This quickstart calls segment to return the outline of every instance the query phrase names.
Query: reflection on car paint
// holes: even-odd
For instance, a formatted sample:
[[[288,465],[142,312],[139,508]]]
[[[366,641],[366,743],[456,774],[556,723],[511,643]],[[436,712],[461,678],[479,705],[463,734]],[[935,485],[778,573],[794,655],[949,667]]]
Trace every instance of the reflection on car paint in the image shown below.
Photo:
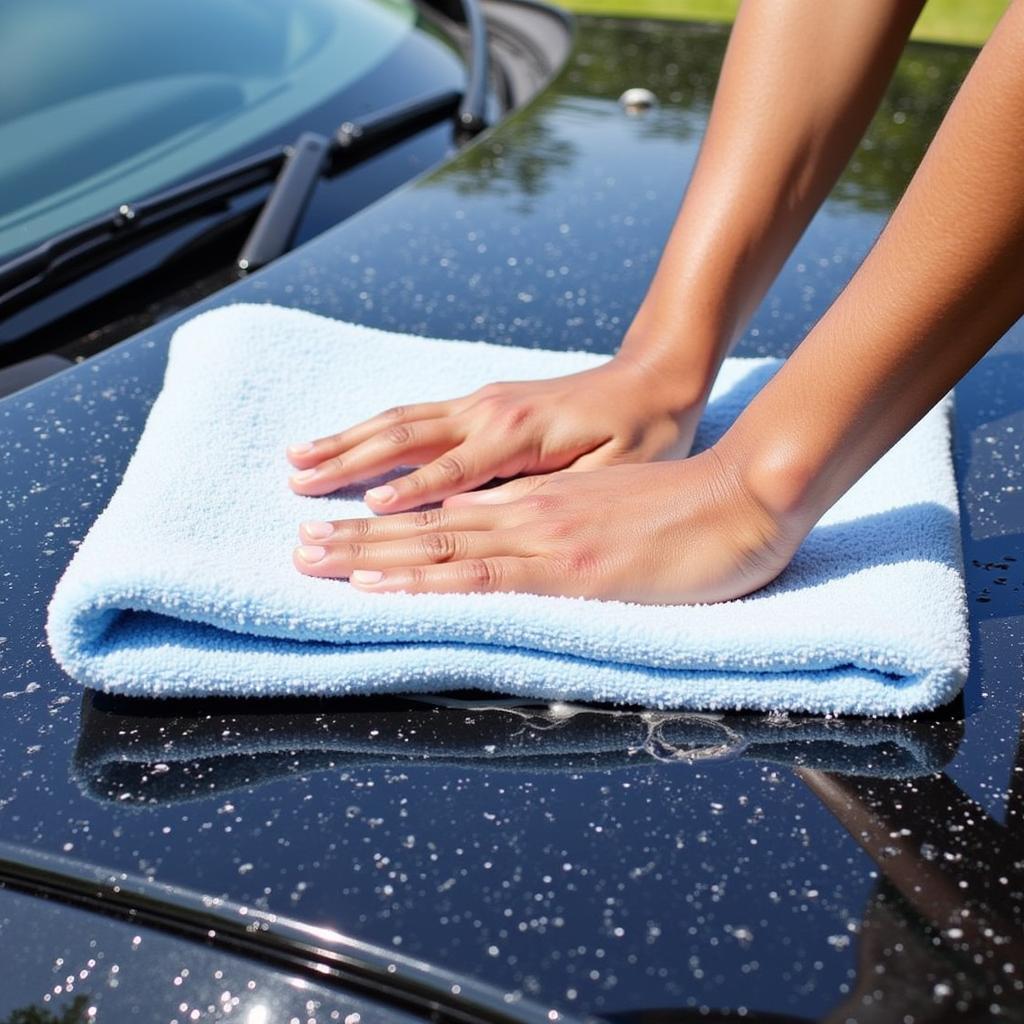
[[[295,776],[364,768],[456,766],[488,772],[603,773],[655,763],[691,765],[737,758],[846,775],[910,778],[938,771],[953,757],[962,731],[960,720],[948,715],[903,720],[819,718],[804,716],[621,710],[596,706],[450,698],[392,699],[355,698],[309,701],[294,699],[174,701],[85,692],[81,727],[74,758],[74,773],[84,791],[98,800],[157,810],[162,804],[201,800]]]

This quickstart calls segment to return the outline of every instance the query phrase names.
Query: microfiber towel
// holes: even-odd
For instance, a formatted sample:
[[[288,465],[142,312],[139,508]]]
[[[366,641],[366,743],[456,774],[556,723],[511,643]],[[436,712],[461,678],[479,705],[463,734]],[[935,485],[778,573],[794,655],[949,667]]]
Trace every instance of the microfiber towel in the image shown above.
[[[390,405],[458,396],[493,380],[555,376],[595,366],[606,357],[402,336],[271,306],[237,304],[206,313],[180,327],[172,340],[165,381],[123,481],[74,556],[51,601],[47,629],[54,657],[78,682],[105,690],[159,696],[405,693],[481,688],[529,698],[608,702],[674,709],[749,709],[899,715],[945,703],[961,689],[967,670],[968,640],[947,402],[931,412],[830,510],[777,581],[746,599],[704,606],[653,606],[518,594],[444,595],[364,594],[339,581],[304,577],[290,563],[300,520],[367,516],[359,491],[312,499],[288,490],[285,443],[335,432]],[[722,368],[699,433],[698,448],[713,443],[777,368],[772,359],[729,359]]]
[[[938,772],[954,756],[962,733],[962,722],[883,718],[847,718],[708,712],[630,710],[559,703],[535,705],[511,701],[395,698],[322,701],[283,700],[160,701],[86,691],[72,772],[84,791],[97,800],[129,807],[158,808],[166,804],[206,800],[288,778],[382,767],[414,771],[449,768],[530,775],[619,771],[666,763],[684,766],[739,759],[825,771],[837,775],[904,779]]]

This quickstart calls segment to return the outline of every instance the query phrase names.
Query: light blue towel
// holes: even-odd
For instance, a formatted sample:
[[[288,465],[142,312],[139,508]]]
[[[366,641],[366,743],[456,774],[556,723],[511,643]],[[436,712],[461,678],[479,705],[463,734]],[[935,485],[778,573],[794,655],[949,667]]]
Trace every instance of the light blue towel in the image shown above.
[[[356,592],[344,582],[304,577],[290,564],[299,521],[367,515],[358,492],[325,498],[297,497],[286,486],[285,444],[337,431],[389,405],[457,396],[492,380],[552,376],[597,365],[603,357],[399,336],[271,306],[239,305],[206,313],[180,328],[173,339],[165,383],[119,489],[84,541],[54,594],[47,625],[56,660],[79,682],[117,692],[162,695],[411,692],[482,688],[531,698],[628,703],[663,708],[738,708],[898,715],[945,703],[961,689],[967,670],[968,636],[960,559],[957,498],[949,448],[948,404],[933,411],[832,509],[776,583],[745,600],[706,606],[649,606],[514,594],[462,595],[375,595]],[[774,361],[731,359],[721,373],[697,444],[711,443],[775,369]]]

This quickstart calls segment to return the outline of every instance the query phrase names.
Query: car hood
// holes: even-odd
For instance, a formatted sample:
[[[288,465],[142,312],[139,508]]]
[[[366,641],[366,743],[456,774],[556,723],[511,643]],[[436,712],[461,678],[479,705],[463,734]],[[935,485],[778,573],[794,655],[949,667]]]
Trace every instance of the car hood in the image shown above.
[[[160,385],[168,340],[176,324],[199,309],[236,301],[273,302],[402,332],[543,347],[614,352],[654,269],[700,141],[726,39],[723,27],[579,18],[573,57],[549,90],[450,162],[236,286],[72,369],[0,404],[4,517],[0,807],[6,841],[26,856],[55,855],[329,928],[569,1013],[638,1020],[727,1009],[815,1018],[834,1012],[886,1019],[944,1013],[954,1004],[1009,1003],[1021,934],[1022,764],[1014,768],[1021,708],[1022,464],[1022,331],[1016,329],[958,388],[955,438],[973,638],[972,673],[961,702],[932,715],[896,723],[769,716],[679,716],[657,719],[629,709],[532,708],[480,702],[145,702],[84,693],[51,662],[42,631],[46,605],[65,563],[116,486]],[[739,345],[738,354],[786,355],[832,299],[872,243],[973,54],[953,47],[911,47],[867,142],[806,234]],[[632,117],[616,101],[631,86],[653,89],[661,103]],[[216,438],[198,472],[216,472]]]

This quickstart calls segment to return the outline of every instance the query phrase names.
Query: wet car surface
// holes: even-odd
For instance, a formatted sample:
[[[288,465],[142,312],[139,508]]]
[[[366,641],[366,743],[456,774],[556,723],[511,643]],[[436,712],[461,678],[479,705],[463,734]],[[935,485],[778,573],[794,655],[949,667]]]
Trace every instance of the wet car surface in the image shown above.
[[[899,722],[742,715],[665,715],[564,706],[529,708],[479,700],[413,701],[151,702],[86,693],[51,662],[42,629],[46,604],[66,561],[116,485],[160,386],[167,342],[179,317],[0,405],[3,469],[0,679],[0,818],[5,843],[274,911],[412,956],[567,1014],[654,1023],[728,1010],[755,1019],[922,1020],[1024,1018],[1024,751],[1020,743],[1024,563],[1021,435],[1024,431],[1024,331],[1018,326],[956,389],[955,444],[973,644],[971,673],[962,700],[933,714]],[[263,300],[405,332],[543,347],[614,351],[652,273],[698,147],[727,33],[719,27],[579,18],[574,57],[548,92],[448,164],[203,305]],[[912,44],[868,138],[753,321],[737,354],[786,355],[842,286],[877,235],[972,58],[970,50]],[[46,955],[46,938],[23,950],[16,915],[0,907],[0,944],[7,962]],[[627,116],[616,100],[626,87],[651,87],[661,104],[643,116]],[[0,989],[0,1014],[45,994]],[[53,923],[52,956],[67,942]]]

